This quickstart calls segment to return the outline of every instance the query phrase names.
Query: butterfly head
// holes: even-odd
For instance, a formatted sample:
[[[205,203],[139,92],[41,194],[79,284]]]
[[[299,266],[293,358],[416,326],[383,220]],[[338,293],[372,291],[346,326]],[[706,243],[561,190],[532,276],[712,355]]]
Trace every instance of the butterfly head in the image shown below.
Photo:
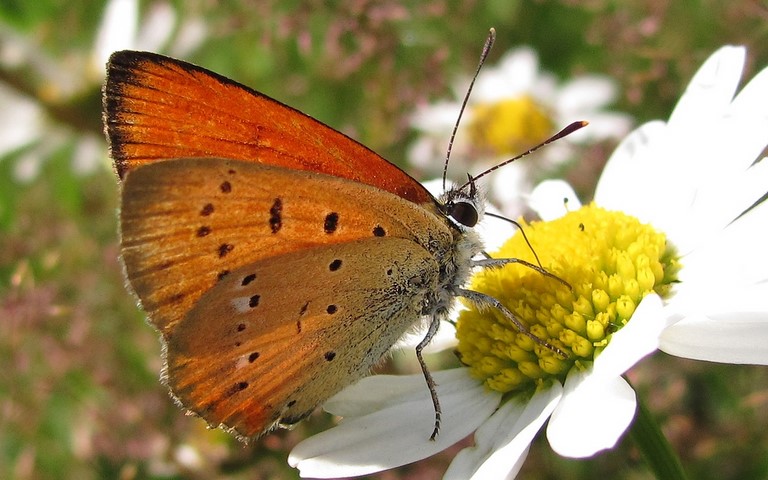
[[[481,194],[478,190],[472,176],[468,175],[469,181],[461,186],[448,189],[440,198],[441,207],[446,216],[461,230],[472,228],[482,219],[484,212],[484,202]]]

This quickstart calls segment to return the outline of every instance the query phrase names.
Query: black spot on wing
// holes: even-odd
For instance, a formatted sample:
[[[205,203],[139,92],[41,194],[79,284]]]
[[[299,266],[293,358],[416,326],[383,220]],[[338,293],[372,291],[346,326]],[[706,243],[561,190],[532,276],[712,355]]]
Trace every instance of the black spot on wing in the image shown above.
[[[283,204],[281,198],[277,197],[279,198],[275,198],[269,212],[270,214],[269,223],[272,233],[277,233],[281,229],[282,225],[282,214]]]
[[[333,212],[326,215],[324,222],[324,229],[325,233],[330,234],[335,232],[338,228],[339,214],[335,212]]]
[[[234,245],[225,243],[221,244],[218,248],[218,254],[219,258],[223,258],[224,257],[234,249]]]
[[[234,384],[225,392],[225,396],[232,396],[248,388],[249,384],[248,382],[242,381]]]
[[[202,208],[200,212],[201,217],[202,216],[209,216],[214,212],[214,208],[213,204],[210,203],[206,203]]]

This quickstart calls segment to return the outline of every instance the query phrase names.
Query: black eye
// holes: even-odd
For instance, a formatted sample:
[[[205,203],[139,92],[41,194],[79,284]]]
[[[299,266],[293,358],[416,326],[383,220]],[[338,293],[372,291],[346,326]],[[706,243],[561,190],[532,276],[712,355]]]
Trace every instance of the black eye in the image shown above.
[[[478,221],[478,211],[472,203],[460,201],[451,205],[447,214],[460,224],[469,227],[474,227]]]

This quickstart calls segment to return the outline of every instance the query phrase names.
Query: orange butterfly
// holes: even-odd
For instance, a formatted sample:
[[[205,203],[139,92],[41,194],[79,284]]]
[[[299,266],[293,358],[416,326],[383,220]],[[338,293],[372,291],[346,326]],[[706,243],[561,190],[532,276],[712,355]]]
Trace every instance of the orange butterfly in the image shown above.
[[[515,317],[496,300],[463,288],[475,266],[498,266],[518,260],[472,260],[483,248],[472,228],[482,213],[471,181],[436,200],[422,185],[391,163],[355,141],[300,112],[215,73],[181,61],[150,53],[123,50],[110,57],[104,93],[104,122],[116,171],[122,182],[120,219],[121,251],[127,277],[150,321],[163,336],[165,366],[163,376],[177,402],[215,426],[222,426],[247,439],[301,420],[329,397],[367,373],[402,335],[419,323],[426,323],[427,334],[416,350],[436,408],[435,436],[439,425],[440,410],[432,379],[421,355],[458,295]]]

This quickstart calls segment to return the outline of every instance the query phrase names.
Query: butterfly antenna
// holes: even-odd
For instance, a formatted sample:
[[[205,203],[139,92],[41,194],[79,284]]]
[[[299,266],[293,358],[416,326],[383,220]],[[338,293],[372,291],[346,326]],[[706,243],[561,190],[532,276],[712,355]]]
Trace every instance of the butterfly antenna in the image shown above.
[[[570,134],[588,125],[588,121],[577,121],[570,124],[558,132],[541,143],[531,148],[523,153],[500,163],[488,169],[473,177],[473,181],[474,181],[504,166],[530,154],[545,146]],[[458,189],[460,190],[465,188],[470,184],[467,182]]]
[[[477,190],[476,185],[474,181],[474,179],[471,175],[471,174],[467,173],[468,181],[469,187],[470,185],[469,197],[473,199],[477,198]]]
[[[464,112],[474,85],[481,69],[484,64],[496,38],[496,32],[494,28],[491,28],[482,50],[479,63],[468,88],[460,108],[460,111],[452,131],[448,145],[442,177],[442,187],[444,192],[446,189],[446,184],[447,170],[450,156],[455,137],[463,114]]]

